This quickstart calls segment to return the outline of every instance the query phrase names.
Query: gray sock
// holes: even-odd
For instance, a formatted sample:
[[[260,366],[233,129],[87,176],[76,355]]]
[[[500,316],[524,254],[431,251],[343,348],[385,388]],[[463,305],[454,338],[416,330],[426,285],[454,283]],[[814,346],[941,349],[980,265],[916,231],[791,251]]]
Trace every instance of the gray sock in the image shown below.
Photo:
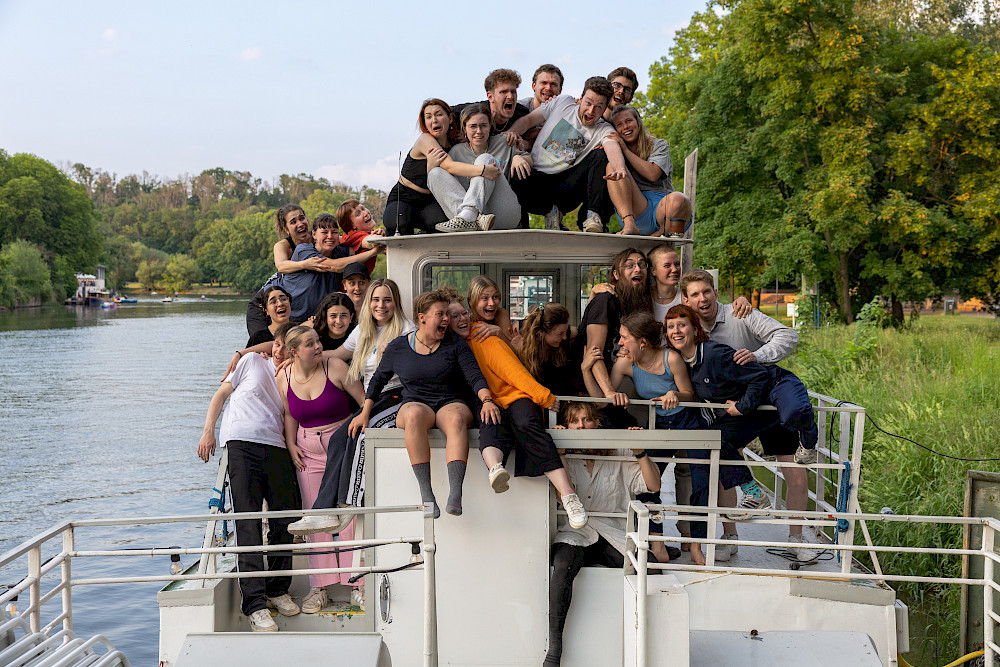
[[[411,466],[419,486],[422,503],[433,505],[434,518],[440,518],[440,510],[437,504],[436,499],[431,486],[431,481],[430,462],[426,463],[414,464]]]
[[[463,511],[462,506],[462,487],[466,473],[467,465],[466,461],[457,460],[447,463],[450,491],[447,505],[445,511],[456,516],[461,515]]]

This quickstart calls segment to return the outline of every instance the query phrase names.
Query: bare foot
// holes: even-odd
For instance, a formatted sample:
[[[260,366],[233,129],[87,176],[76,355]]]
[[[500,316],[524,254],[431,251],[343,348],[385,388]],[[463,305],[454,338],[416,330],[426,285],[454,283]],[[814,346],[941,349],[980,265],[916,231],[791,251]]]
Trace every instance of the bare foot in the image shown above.
[[[651,551],[659,563],[666,563],[670,561],[670,558],[665,543],[659,542],[652,542],[650,549]]]
[[[683,542],[680,547],[681,551],[685,552],[690,551],[691,547],[691,543]],[[682,537],[686,538],[690,538],[692,536],[689,534],[682,534]]]
[[[692,562],[697,565],[701,566],[706,564],[706,559],[702,552],[700,544],[691,544],[690,554]]]

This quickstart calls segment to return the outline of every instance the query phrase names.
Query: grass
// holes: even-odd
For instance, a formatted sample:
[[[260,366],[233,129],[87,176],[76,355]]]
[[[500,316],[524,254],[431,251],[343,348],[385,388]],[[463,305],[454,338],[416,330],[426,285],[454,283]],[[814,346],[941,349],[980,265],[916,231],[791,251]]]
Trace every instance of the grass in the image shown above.
[[[881,330],[855,325],[804,331],[797,353],[787,365],[812,390],[864,406],[872,419],[885,431],[902,435],[944,454],[965,458],[991,458],[1000,456],[1000,322],[988,317],[922,316],[904,330]],[[871,422],[867,423],[859,498],[863,512],[877,512],[887,506],[898,514],[962,516],[967,469],[1000,471],[999,462],[967,462],[945,458],[878,431]],[[940,665],[957,658],[960,592],[958,586],[900,585],[898,590],[911,609],[911,650],[906,659],[913,665]],[[875,543],[909,546],[960,548],[961,529],[936,525],[870,524]],[[957,557],[911,554],[885,554],[879,557],[885,571],[899,574],[961,576],[961,560]]]

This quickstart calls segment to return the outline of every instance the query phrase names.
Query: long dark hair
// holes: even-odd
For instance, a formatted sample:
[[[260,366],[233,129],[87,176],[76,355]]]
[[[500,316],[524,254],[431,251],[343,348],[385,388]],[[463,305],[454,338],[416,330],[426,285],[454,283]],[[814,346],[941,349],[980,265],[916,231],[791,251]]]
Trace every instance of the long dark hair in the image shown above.
[[[550,358],[554,366],[560,367],[565,366],[567,361],[565,345],[553,350],[544,342],[544,337],[557,326],[569,323],[569,312],[563,305],[554,302],[537,306],[521,324],[522,344],[519,354],[521,360],[527,370],[538,380],[542,374],[542,364]]]
[[[336,306],[341,306],[347,309],[351,316],[352,323],[356,321],[357,317],[354,304],[350,297],[343,293],[337,292],[333,292],[324,297],[317,308],[314,319],[314,328],[321,339],[332,336],[327,323],[327,313],[330,308]],[[351,329],[349,326],[348,335]]]

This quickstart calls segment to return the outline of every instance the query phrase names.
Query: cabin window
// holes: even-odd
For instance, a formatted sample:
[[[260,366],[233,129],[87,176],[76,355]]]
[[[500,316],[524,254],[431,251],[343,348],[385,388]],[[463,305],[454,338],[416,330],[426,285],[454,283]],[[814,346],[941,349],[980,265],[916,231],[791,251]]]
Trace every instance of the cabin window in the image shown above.
[[[558,273],[554,272],[539,273],[507,272],[506,281],[509,291],[509,310],[511,321],[518,322],[524,320],[537,306],[554,301],[558,301],[556,289]]]
[[[461,296],[467,295],[470,283],[474,277],[484,274],[486,268],[481,264],[434,264],[424,266],[422,280],[422,291],[427,291],[446,286],[454,287]]]

